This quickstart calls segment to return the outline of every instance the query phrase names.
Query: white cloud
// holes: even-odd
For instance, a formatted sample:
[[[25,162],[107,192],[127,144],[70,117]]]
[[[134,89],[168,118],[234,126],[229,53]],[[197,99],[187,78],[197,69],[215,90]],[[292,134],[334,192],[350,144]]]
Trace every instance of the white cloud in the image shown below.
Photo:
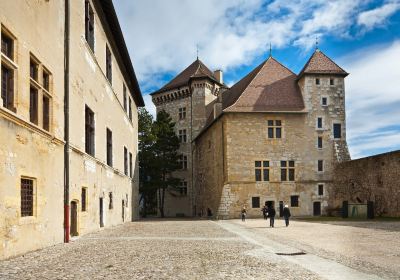
[[[390,45],[381,45],[359,51],[343,58],[338,61],[350,74],[346,79],[347,136],[352,156],[356,158],[364,156],[368,154],[373,150],[379,148],[387,148],[400,149],[400,89],[398,85],[400,78],[400,63],[393,63],[399,60],[400,56],[400,41],[397,41]]]
[[[388,3],[380,7],[360,13],[358,16],[357,20],[357,24],[360,25],[364,26],[367,30],[369,30],[377,26],[379,26],[385,23],[386,19],[392,15],[397,11],[400,9],[400,3],[396,2],[394,2]]]
[[[145,103],[145,107],[148,112],[152,115],[155,120],[156,118],[156,108],[153,102],[152,101],[151,95],[147,94],[148,95],[143,95],[143,98]]]

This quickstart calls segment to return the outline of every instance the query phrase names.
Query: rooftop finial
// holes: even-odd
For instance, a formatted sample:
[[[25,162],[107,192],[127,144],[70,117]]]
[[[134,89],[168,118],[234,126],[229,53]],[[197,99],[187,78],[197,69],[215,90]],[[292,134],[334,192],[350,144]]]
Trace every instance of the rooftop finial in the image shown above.
[[[199,59],[199,48],[198,44],[196,44],[197,58],[198,61]]]
[[[270,57],[272,57],[272,46],[270,42],[269,58]]]
[[[317,34],[316,36],[315,40],[316,38],[315,47],[317,51],[319,49],[318,45],[319,43],[319,39]]]

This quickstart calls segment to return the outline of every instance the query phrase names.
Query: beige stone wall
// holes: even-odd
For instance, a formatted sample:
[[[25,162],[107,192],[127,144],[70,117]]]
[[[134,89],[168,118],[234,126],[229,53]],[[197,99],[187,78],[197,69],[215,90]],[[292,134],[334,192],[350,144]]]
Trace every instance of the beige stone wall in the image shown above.
[[[16,114],[0,106],[0,259],[40,248],[63,241],[64,159],[64,107],[64,1],[1,1],[0,6],[0,21],[2,28],[6,28],[15,38],[15,100]],[[78,205],[78,231],[80,235],[99,229],[99,199],[103,197],[104,221],[105,227],[122,223],[138,217],[137,114],[137,108],[127,86],[127,93],[131,100],[133,120],[129,120],[128,114],[123,107],[123,85],[125,81],[118,60],[118,54],[111,36],[106,36],[99,13],[95,11],[95,52],[91,51],[85,40],[84,1],[71,1],[70,86],[70,202],[75,201]],[[50,108],[50,133],[43,130],[41,112],[42,104],[39,96],[39,122],[37,126],[29,122],[29,69],[30,53],[51,73],[50,92],[51,97]],[[21,217],[20,203],[20,185],[21,177],[34,178],[34,217]],[[85,154],[85,103],[95,114],[95,157]],[[106,166],[106,128],[112,129],[113,137],[113,167]],[[112,85],[105,78],[105,62],[106,44],[109,44],[112,55]],[[132,155],[133,180],[124,174],[124,145]],[[88,209],[84,213],[81,208],[81,187],[86,187],[88,191]],[[109,192],[113,192],[113,209],[109,209]],[[41,65],[39,71],[39,84],[41,81]],[[126,206],[122,209],[122,200]]]

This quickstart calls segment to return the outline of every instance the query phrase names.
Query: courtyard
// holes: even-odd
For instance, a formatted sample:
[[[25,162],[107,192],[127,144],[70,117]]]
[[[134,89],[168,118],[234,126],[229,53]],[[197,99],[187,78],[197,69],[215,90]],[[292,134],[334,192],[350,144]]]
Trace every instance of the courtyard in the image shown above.
[[[0,279],[400,279],[400,222],[315,222],[293,221],[287,229],[282,220],[276,220],[274,228],[267,227],[267,221],[260,219],[254,219],[243,222],[238,220],[213,221],[209,220],[168,220],[154,219],[130,223],[104,230],[75,239],[69,244],[61,244],[0,262]]]

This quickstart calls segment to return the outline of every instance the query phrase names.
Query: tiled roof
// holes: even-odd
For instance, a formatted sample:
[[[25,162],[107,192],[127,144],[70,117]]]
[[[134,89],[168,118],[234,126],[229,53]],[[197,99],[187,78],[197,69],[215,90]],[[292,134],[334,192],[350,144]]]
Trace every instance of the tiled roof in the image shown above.
[[[304,74],[336,74],[346,76],[348,75],[348,73],[340,67],[321,51],[318,48],[313,54],[304,67],[300,72],[299,77],[300,77]]]
[[[222,106],[224,112],[265,112],[288,111],[300,111],[304,109],[304,105],[301,93],[297,83],[297,76],[291,71],[276,60],[270,57],[237,83],[230,89],[224,92],[222,96]]]
[[[151,94],[151,95],[187,85],[190,79],[201,78],[207,78],[217,83],[219,83],[213,72],[201,61],[197,58],[194,62],[185,69],[169,82],[160,89]]]

